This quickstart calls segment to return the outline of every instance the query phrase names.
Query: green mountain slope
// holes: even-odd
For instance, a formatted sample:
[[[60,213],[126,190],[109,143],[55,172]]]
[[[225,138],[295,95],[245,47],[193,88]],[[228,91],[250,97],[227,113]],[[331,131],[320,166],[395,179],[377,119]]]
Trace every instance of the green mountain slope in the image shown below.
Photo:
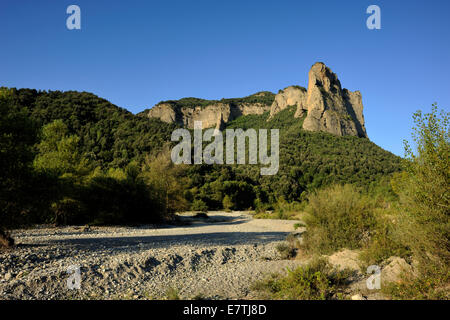
[[[309,132],[301,129],[303,119],[294,118],[295,107],[288,107],[267,122],[269,114],[242,116],[227,124],[227,128],[268,128],[276,128],[280,130],[280,167],[277,175],[271,176],[260,176],[259,165],[196,165],[188,166],[186,173],[188,180],[185,197],[190,201],[201,200],[211,208],[221,208],[224,196],[228,194],[236,208],[253,208],[256,202],[270,203],[281,197],[287,200],[298,200],[304,192],[335,183],[352,183],[367,188],[400,169],[400,158],[382,149],[367,139],[349,136],[340,137],[321,132]],[[160,151],[165,143],[170,141],[170,135],[177,126],[135,115],[91,93],[70,91],[66,92],[54,91],[46,92],[27,89],[14,90],[20,105],[27,107],[30,116],[42,126],[56,119],[62,119],[68,126],[71,132],[80,136],[81,151],[93,162],[105,168],[112,167],[123,167],[133,160],[141,162],[147,154],[154,154]],[[261,95],[258,99],[274,98],[269,95]]]
[[[325,132],[310,132],[301,129],[303,119],[294,118],[295,106],[287,108],[268,121],[268,112],[262,115],[251,115],[243,116],[227,124],[228,129],[239,128],[245,129],[252,128],[263,128],[270,129],[275,128],[280,130],[280,165],[278,173],[273,176],[260,176],[259,165],[205,166],[192,166],[190,176],[195,177],[191,186],[200,198],[211,207],[221,207],[219,200],[228,193],[226,181],[237,181],[239,185],[227,186],[234,190],[235,202],[240,203],[245,207],[252,207],[252,200],[259,198],[261,202],[273,202],[280,197],[290,201],[298,200],[304,192],[336,183],[351,183],[367,189],[373,187],[392,173],[400,170],[400,158],[381,148],[368,139],[349,136],[339,137]]]
[[[70,131],[80,136],[81,150],[87,155],[89,159],[104,167],[122,167],[134,160],[141,161],[146,154],[151,154],[158,151],[165,142],[170,140],[171,132],[175,129],[175,125],[166,124],[157,119],[146,119],[139,117],[124,109],[116,106],[107,101],[91,93],[70,91],[66,92],[54,91],[45,92],[28,89],[19,89],[16,93],[19,104],[28,108],[30,116],[42,126],[56,119],[62,119],[68,126]]]

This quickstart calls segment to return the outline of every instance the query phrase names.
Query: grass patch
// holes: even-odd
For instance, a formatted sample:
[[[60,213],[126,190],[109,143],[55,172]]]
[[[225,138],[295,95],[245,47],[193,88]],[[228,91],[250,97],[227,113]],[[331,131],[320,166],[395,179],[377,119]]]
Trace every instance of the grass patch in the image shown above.
[[[389,283],[382,287],[382,292],[388,295],[393,299],[398,300],[450,300],[449,281],[449,274],[437,278],[433,277],[408,278],[405,274],[403,281],[396,283]]]
[[[171,287],[169,287],[166,292],[165,294],[166,296],[166,300],[179,300],[181,299],[179,294],[179,290],[175,288]]]
[[[292,220],[297,220],[301,218],[306,204],[305,202],[296,202],[298,201],[290,202],[285,201],[282,197],[273,205],[274,211],[267,211],[265,206],[260,207],[256,212],[253,217],[256,219],[271,219]]]

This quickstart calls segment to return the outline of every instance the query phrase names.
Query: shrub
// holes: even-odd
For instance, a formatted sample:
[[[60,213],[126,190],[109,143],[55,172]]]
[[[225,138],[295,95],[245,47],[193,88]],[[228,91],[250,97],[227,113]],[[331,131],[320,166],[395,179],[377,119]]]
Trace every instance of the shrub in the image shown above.
[[[51,210],[54,215],[53,219],[53,223],[58,226],[61,225],[76,224],[84,221],[84,217],[82,217],[84,212],[82,203],[76,200],[67,197],[55,202],[51,206]]]
[[[296,249],[294,248],[290,245],[286,243],[281,243],[276,246],[276,250],[279,252],[282,259],[290,259],[296,256]]]
[[[307,226],[303,223],[296,223],[295,222],[294,227],[295,230],[299,228],[305,227]]]
[[[230,212],[233,207],[234,207],[234,203],[232,201],[231,197],[229,195],[225,195],[222,202],[223,204],[223,209],[224,207],[225,211]]]
[[[364,263],[367,266],[381,263],[384,260],[392,256],[405,257],[410,256],[410,250],[401,240],[401,230],[399,229],[398,218],[398,214],[390,214],[390,212],[396,210],[379,209],[375,209],[376,217],[376,225],[373,231],[373,234],[368,245],[360,254],[360,258]]]
[[[360,248],[367,243],[376,223],[373,211],[373,205],[367,197],[361,195],[353,185],[336,185],[331,187],[317,191],[309,196],[309,202],[306,209],[307,214],[304,218],[307,228],[304,240],[304,248],[309,252],[315,252],[323,254],[328,254],[343,248],[353,249]]]
[[[324,259],[315,259],[307,265],[299,267],[292,271],[288,269],[287,275],[274,274],[270,275],[267,279],[257,282],[253,285],[253,289],[259,292],[263,299],[300,300],[324,300],[336,298],[340,296],[339,292],[342,287],[347,284],[347,279],[352,273],[348,270],[339,271],[335,269]]]
[[[388,283],[382,287],[382,292],[388,295],[394,299],[409,300],[449,300],[450,298],[448,287],[445,283],[449,279],[447,274],[447,280],[442,277],[429,277],[429,276],[414,278],[403,274],[403,280],[397,283]]]
[[[208,207],[205,202],[199,199],[195,199],[197,200],[194,200],[191,206],[191,209],[195,211],[207,211],[208,209]]]

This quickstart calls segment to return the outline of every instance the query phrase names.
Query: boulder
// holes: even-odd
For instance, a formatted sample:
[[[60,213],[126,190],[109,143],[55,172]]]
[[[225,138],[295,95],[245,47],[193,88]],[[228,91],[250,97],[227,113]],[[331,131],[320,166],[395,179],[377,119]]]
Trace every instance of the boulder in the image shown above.
[[[387,265],[382,269],[381,274],[381,281],[383,285],[383,283],[398,282],[402,280],[402,274],[408,277],[415,275],[415,271],[412,265],[408,264],[405,259],[398,257],[390,257],[387,261]]]

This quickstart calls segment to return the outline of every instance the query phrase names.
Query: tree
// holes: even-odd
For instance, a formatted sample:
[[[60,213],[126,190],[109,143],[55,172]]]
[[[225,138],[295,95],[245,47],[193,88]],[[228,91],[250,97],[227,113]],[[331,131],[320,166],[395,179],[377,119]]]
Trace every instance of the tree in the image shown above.
[[[402,221],[406,236],[405,242],[411,249],[414,255],[419,262],[423,274],[434,279],[439,278],[449,279],[450,253],[450,176],[449,153],[450,149],[449,132],[449,113],[444,111],[438,112],[437,104],[433,104],[431,113],[423,114],[420,110],[413,115],[415,124],[412,135],[415,146],[415,153],[409,142],[405,141],[405,148],[406,158],[404,162],[404,173],[396,175],[392,182],[394,190],[398,193],[401,207]]]
[[[233,207],[234,205],[230,196],[229,195],[225,195],[223,199],[223,207],[226,211],[230,211]]]
[[[19,106],[11,90],[0,88],[0,198],[0,240],[3,239],[2,244],[12,244],[5,229],[13,227],[19,223],[23,222],[24,214],[28,211],[30,204],[29,190],[27,190],[32,173],[31,165],[34,154],[32,148],[37,136],[36,131],[36,126],[27,116],[26,110]]]
[[[44,171],[57,176],[61,176],[65,174],[81,175],[85,173],[89,172],[89,168],[88,161],[84,158],[82,156],[79,150],[79,145],[80,139],[77,135],[68,135],[68,128],[62,120],[56,120],[42,127],[42,139],[38,146],[39,153],[34,161],[34,165],[36,169]]]
[[[172,161],[170,155],[170,150],[167,145],[160,153],[152,157],[147,156],[143,166],[142,173],[144,180],[151,188],[151,190],[157,194],[156,198],[160,199],[161,205],[164,209],[166,216],[175,212],[184,210],[189,206],[184,196],[187,183],[185,176],[184,176],[186,168],[184,165],[175,165]]]

